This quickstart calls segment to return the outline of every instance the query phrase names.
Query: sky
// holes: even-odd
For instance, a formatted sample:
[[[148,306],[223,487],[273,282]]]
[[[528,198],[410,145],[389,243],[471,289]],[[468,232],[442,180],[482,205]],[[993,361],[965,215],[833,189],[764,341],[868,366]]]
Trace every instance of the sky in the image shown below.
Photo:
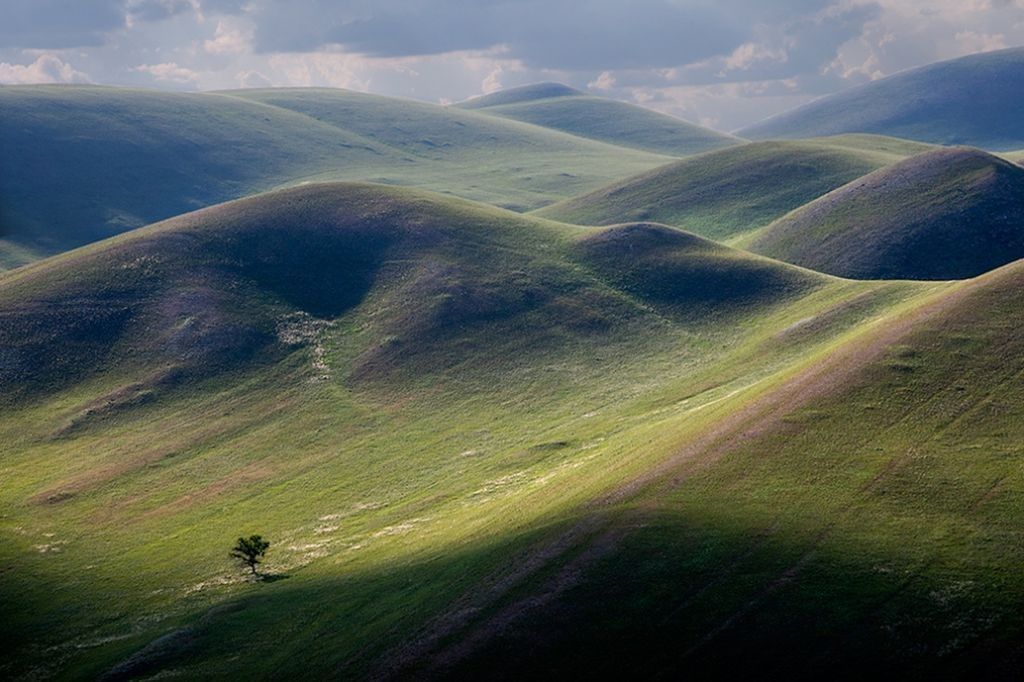
[[[734,130],[826,94],[912,67],[972,53],[1024,45],[1024,0],[131,0],[0,0],[0,83],[88,83],[191,91],[270,86],[328,86],[448,103],[518,85],[556,80],[596,94],[629,101],[723,130]]]

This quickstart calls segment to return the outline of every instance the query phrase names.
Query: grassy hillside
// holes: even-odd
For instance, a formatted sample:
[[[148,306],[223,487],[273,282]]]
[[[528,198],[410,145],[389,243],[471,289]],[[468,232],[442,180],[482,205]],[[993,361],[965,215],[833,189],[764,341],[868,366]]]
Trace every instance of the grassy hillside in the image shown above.
[[[601,144],[518,123],[427,104],[332,90],[247,91],[242,98],[213,93],[189,94],[72,86],[0,87],[0,267],[10,267],[194,209],[285,184],[323,179],[370,179],[391,184],[424,186],[504,206],[534,208],[662,163],[666,158]]]
[[[514,88],[473,99],[456,106],[562,131],[582,137],[656,153],[685,156],[739,144],[739,139],[683,120],[624,102],[585,94],[558,84],[549,83]]]
[[[869,136],[847,136],[842,138],[800,142],[764,142],[733,147],[676,162],[540,210],[537,214],[547,218],[578,224],[606,225],[621,222],[648,220],[669,224],[718,240],[729,239],[766,225],[790,211],[850,181],[919,150],[919,145]]]
[[[750,250],[831,274],[853,278],[961,279],[978,275],[1024,256],[1024,168],[971,147],[930,151],[872,173],[794,211],[763,230],[749,242]]]
[[[1020,122],[1024,116],[1024,105],[1012,94],[1024,85],[1024,48],[1012,49],[972,55],[903,72],[825,97],[742,130],[738,134],[749,139],[800,138],[855,132],[880,134],[940,144],[962,144],[997,150],[1020,149],[1024,144],[1024,129]]]
[[[1024,535],[1020,512],[1024,395],[1019,377],[1024,373],[1024,266],[1017,263],[885,319],[737,409],[720,411],[718,427],[682,441],[672,461],[624,501],[591,510],[586,539],[576,538],[534,581],[485,615],[473,618],[407,671],[462,676],[498,671],[501,679],[582,674],[715,678],[756,675],[776,679],[861,679],[872,676],[998,680],[1019,668],[1021,659]]]
[[[783,382],[793,366],[836,344],[859,325],[948,285],[842,281],[738,252],[668,228],[647,224],[587,230],[411,190],[333,183],[297,188],[209,208],[0,275],[3,395],[0,548],[4,676],[136,677],[155,674],[352,676],[427,664],[472,613],[487,619],[506,600],[543,586],[565,550],[589,536],[588,511],[616,506],[684,444],[744,402]],[[235,536],[253,531],[272,539],[266,582],[248,583],[224,556]]]

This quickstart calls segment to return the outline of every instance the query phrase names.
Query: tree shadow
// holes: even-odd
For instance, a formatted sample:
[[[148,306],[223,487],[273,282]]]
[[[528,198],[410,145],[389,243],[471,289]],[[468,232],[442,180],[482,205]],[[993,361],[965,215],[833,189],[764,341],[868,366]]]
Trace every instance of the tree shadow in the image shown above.
[[[267,583],[271,583],[287,579],[291,576],[283,573],[270,573],[268,574],[260,574],[259,578],[259,582]]]

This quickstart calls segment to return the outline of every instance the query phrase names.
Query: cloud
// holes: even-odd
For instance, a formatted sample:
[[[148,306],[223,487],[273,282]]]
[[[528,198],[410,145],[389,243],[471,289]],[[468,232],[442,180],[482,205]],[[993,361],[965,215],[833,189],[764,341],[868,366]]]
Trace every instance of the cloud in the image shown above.
[[[954,38],[965,53],[987,52],[1007,48],[1005,36],[1001,34],[992,34],[980,33],[976,31],[962,31],[955,34]]]
[[[587,87],[593,89],[604,91],[612,90],[616,85],[616,80],[613,74],[608,71],[602,71],[597,78],[592,81],[588,82]]]
[[[92,83],[88,75],[76,70],[69,64],[51,54],[43,54],[38,56],[32,64],[22,65],[0,62],[0,83],[9,84],[43,84],[66,83]]]
[[[256,23],[255,43],[257,52],[306,52],[338,44],[346,50],[377,58],[421,56],[504,47],[508,55],[530,68],[569,70],[609,70],[671,67],[725,54],[751,39],[754,26],[795,20],[808,11],[824,9],[830,0],[794,0],[766,3],[756,0],[636,0],[628,3],[617,0],[422,0],[416,3],[400,0],[353,0],[343,3],[315,0],[300,4],[278,0],[254,0],[250,15]]]
[[[251,38],[251,34],[239,28],[233,27],[223,20],[217,22],[214,38],[204,41],[204,50],[210,54],[238,54],[247,51]]]
[[[739,127],[813,97],[934,61],[1005,46],[1024,45],[1024,0],[464,0],[0,0],[0,77],[9,82],[95,81],[108,84],[183,89],[314,85],[352,88],[431,101],[458,100],[496,88],[556,80],[611,97],[637,102],[727,129]]]
[[[840,48],[849,41],[862,35],[866,26],[881,15],[881,8],[873,3],[847,4],[841,3],[821,11],[778,26],[759,27],[757,40],[742,44],[726,55],[702,61],[665,72],[666,82],[694,85],[730,82],[770,81],[820,74],[824,68],[837,58]]]
[[[501,83],[501,76],[503,72],[503,68],[498,64],[481,83],[481,89],[483,93],[488,94],[501,90],[503,87]]]
[[[194,0],[129,0],[127,11],[131,22],[138,21],[145,21],[150,22],[164,20],[186,12],[196,11],[199,7]]]
[[[173,62],[167,62],[156,64],[146,64],[135,66],[132,70],[136,72],[150,74],[156,81],[161,81],[180,84],[186,84],[198,82],[199,75],[196,71],[182,67]]]
[[[238,14],[244,12],[245,8],[249,4],[249,0],[198,0],[200,9],[203,13],[214,14]]]
[[[244,71],[237,74],[237,78],[238,86],[242,88],[261,88],[272,87],[272,81],[261,73],[256,71]]]
[[[107,33],[123,26],[125,22],[124,0],[0,0],[0,47],[11,47],[45,49],[57,49],[99,45],[103,43]]]

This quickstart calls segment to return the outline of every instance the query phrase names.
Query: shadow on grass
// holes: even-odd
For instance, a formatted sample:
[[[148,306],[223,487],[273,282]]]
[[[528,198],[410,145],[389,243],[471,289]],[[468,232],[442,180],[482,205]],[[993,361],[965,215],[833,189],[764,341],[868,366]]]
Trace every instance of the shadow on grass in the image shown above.
[[[296,573],[295,579],[232,599],[197,617],[184,636],[117,671],[127,677],[144,674],[294,676],[400,679],[543,679],[589,676],[724,678],[743,676],[796,679],[849,678],[870,675],[994,677],[1020,663],[1024,618],[1015,607],[1024,592],[1019,584],[999,586],[991,564],[936,567],[930,557],[941,549],[925,538],[899,557],[845,538],[822,544],[822,526],[753,528],[721,519],[647,510],[642,517],[594,517],[595,535],[582,535],[551,560],[538,563],[515,580],[501,580],[529,563],[530,548],[549,542],[559,529],[547,527],[385,566],[379,571],[330,580]],[[607,552],[584,560],[608,528],[624,530]],[[77,670],[93,676],[111,668]],[[276,584],[289,576],[274,575],[265,582]]]
[[[291,577],[290,575],[282,573],[272,573],[268,574],[260,574],[259,582],[266,583],[272,583],[280,581],[285,580]]]

